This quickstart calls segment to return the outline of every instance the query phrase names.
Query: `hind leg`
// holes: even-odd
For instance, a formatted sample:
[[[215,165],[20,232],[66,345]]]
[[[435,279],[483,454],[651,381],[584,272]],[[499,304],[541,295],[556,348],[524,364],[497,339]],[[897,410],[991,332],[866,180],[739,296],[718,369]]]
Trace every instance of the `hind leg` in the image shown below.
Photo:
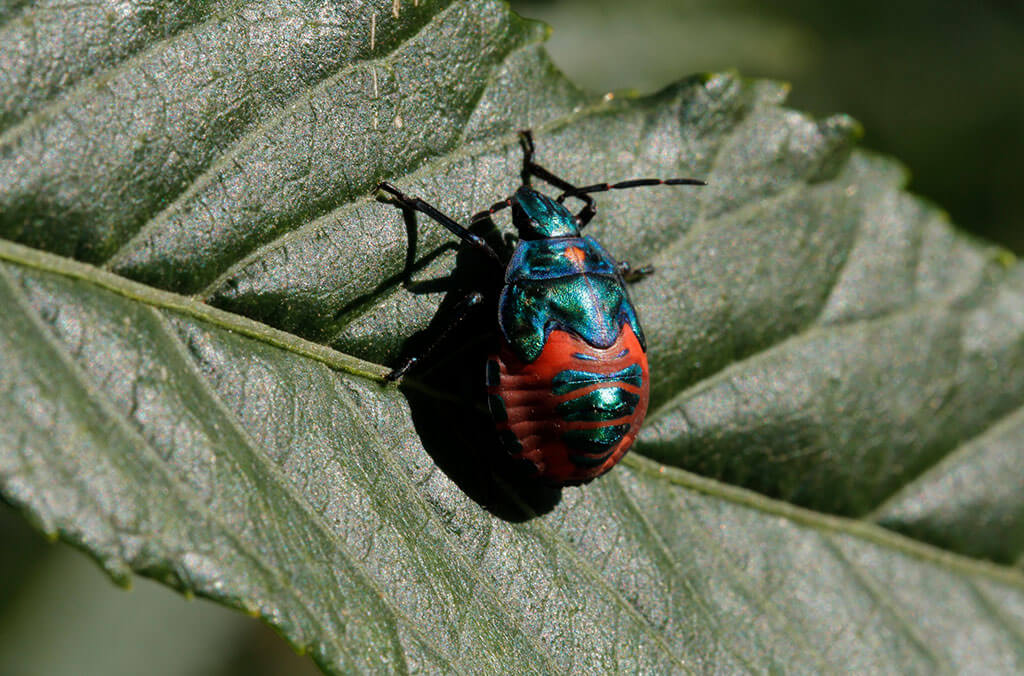
[[[400,379],[414,366],[429,355],[446,339],[453,329],[465,319],[472,311],[483,303],[485,297],[479,292],[473,292],[461,299],[453,310],[454,316],[449,324],[443,328],[430,345],[418,354],[407,358],[390,372],[385,378],[390,383]]]
[[[618,263],[618,271],[623,280],[630,283],[637,281],[654,273],[654,268],[651,264],[644,265],[638,268],[633,268],[629,262],[623,261]]]

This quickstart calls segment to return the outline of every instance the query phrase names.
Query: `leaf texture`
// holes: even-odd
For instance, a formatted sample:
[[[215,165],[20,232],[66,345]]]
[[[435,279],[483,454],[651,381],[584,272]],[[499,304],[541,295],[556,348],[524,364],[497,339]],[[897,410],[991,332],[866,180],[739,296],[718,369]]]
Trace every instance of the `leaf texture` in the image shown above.
[[[1005,254],[959,235],[938,211],[905,193],[899,166],[853,149],[858,127],[844,116],[815,120],[780,106],[785,88],[724,74],[697,77],[644,99],[589,96],[561,78],[542,51],[543,30],[491,2],[295,2],[122,5],[116,18],[92,5],[25,3],[4,16],[0,162],[0,492],[35,523],[90,553],[118,580],[137,572],[259,615],[331,673],[358,670],[485,672],[632,671],[1013,671],[1024,661],[1024,601],[1020,410],[1024,398],[1021,268]],[[461,263],[446,232],[424,218],[411,223],[371,194],[383,177],[462,219],[511,193],[519,179],[518,129],[535,128],[539,161],[575,181],[686,175],[706,178],[707,188],[637,190],[604,194],[591,232],[619,257],[657,267],[633,292],[648,335],[653,378],[651,415],[631,459],[595,483],[552,495],[496,474],[472,478],[488,443],[467,400],[438,399],[427,377],[404,394],[379,382],[386,369],[437,316],[444,293],[425,292]],[[428,418],[445,409],[465,423],[445,429],[451,444],[434,442]]]

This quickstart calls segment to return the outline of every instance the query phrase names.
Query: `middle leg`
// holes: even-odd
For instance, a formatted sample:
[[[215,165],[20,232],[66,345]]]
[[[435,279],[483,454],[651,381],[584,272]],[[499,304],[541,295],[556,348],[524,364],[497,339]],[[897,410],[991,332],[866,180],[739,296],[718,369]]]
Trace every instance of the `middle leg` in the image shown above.
[[[441,345],[455,327],[461,323],[472,311],[483,304],[485,298],[482,293],[474,291],[460,300],[453,310],[453,318],[441,331],[427,347],[419,353],[407,358],[385,376],[385,380],[392,382],[399,380],[413,367],[428,356]]]

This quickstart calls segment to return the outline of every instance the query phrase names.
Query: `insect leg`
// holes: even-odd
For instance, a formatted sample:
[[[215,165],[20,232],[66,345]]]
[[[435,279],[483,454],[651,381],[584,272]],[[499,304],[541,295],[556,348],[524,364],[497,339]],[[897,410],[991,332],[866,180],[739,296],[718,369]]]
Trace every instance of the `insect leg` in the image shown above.
[[[426,202],[416,197],[407,196],[388,182],[381,182],[376,189],[390,194],[401,207],[421,212],[432,218],[458,237],[477,249],[484,252],[496,262],[499,266],[503,266],[497,254],[484,240]]]
[[[523,168],[521,173],[524,184],[529,185],[531,177],[536,177],[550,184],[563,191],[563,195],[559,197],[557,201],[561,202],[567,197],[572,196],[584,202],[584,206],[576,216],[576,221],[581,228],[588,224],[596,213],[596,204],[593,198],[566,180],[554,174],[544,167],[533,162],[534,146],[531,130],[522,130],[520,134],[520,141],[524,154]]]
[[[479,292],[473,292],[460,300],[453,310],[454,316],[451,321],[432,342],[432,343],[418,354],[407,358],[398,366],[385,376],[385,380],[392,382],[399,380],[415,365],[434,351],[448,336],[453,329],[466,318],[470,312],[484,301],[484,296]]]
[[[644,265],[638,268],[633,268],[629,262],[623,261],[618,263],[618,272],[625,282],[634,282],[639,280],[654,273],[654,268],[651,264]]]
[[[593,198],[589,197],[589,193],[600,192],[611,190],[624,189],[646,186],[669,185],[697,185],[702,186],[707,184],[703,180],[688,178],[659,179],[655,178],[644,178],[622,181],[614,184],[602,183],[566,190],[555,199],[560,202],[569,197],[574,197],[592,203]]]
[[[471,226],[481,222],[490,222],[491,226],[495,226],[492,220],[492,217],[495,213],[511,206],[513,198],[509,197],[494,204],[486,210],[479,212],[470,219]]]

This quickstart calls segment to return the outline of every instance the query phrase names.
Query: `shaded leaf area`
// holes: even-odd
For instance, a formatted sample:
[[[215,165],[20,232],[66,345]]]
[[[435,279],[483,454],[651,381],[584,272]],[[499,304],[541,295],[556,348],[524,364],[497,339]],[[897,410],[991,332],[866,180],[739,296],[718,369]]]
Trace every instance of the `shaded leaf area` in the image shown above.
[[[657,460],[817,510],[869,519],[960,552],[1010,564],[1024,556],[1024,505],[1014,421],[1024,398],[1019,272],[1002,254],[956,235],[940,213],[901,192],[902,170],[883,160],[851,151],[858,128],[845,116],[816,120],[782,107],[784,87],[722,75],[695,78],[643,100],[590,99],[556,73],[539,43],[544,32],[493,1],[320,4],[293,0],[273,3],[183,4],[168,12],[156,5],[124,3],[116,17],[88,5],[26,3],[9,13],[1,30],[12,39],[5,103],[10,125],[0,132],[0,235],[165,289],[194,295],[216,306],[379,364],[393,363],[435,316],[447,289],[452,299],[478,282],[448,277],[456,261],[449,234],[426,218],[411,219],[369,194],[385,176],[461,219],[513,191],[521,162],[515,131],[535,127],[539,160],[574,181],[689,175],[708,179],[707,188],[647,189],[601,195],[601,212],[590,229],[616,256],[659,269],[633,291],[649,336],[653,408],[636,450]]]
[[[652,410],[639,448],[653,457],[819,509],[858,516],[871,512],[898,490],[934,492],[938,475],[925,472],[948,456],[966,461],[959,447],[1018,410],[1024,400],[1024,378],[1016,367],[1024,356],[1024,280],[1019,266],[1009,267],[997,252],[981,248],[951,231],[939,214],[902,194],[890,183],[873,184],[869,176],[885,176],[885,163],[858,156],[836,180],[766,206],[734,226],[725,249],[711,233],[700,232],[654,259],[674,284],[638,288],[638,299],[675,308],[664,315],[683,322],[662,329],[658,314],[647,324],[655,337],[663,330],[670,360],[692,362],[690,373],[680,369],[679,390]],[[1020,522],[1019,474],[1004,473],[993,483],[974,486],[999,503],[995,510],[958,510],[959,532],[976,541],[969,549],[1011,563],[1024,543],[1011,535]],[[947,505],[930,507],[950,517],[960,489],[946,485]],[[780,328],[782,312],[794,316],[793,330],[762,340]],[[913,521],[886,514],[886,525],[916,530]],[[1002,463],[1019,464],[1020,450],[1002,446]],[[852,235],[836,256],[827,252],[839,239],[827,231]],[[976,529],[997,516],[1007,530]],[[766,222],[790,224],[774,230],[765,228]],[[816,279],[815,263],[825,274]]]
[[[116,4],[59,0],[37,2],[23,1],[5,3],[0,9],[0,42],[4,47],[0,57],[0,130],[13,125],[46,103],[90,76],[115,67],[134,55],[178,33],[188,30],[205,21],[216,23],[218,14],[224,14],[239,3],[228,0],[209,2],[194,0],[186,2],[135,0]]]
[[[499,481],[494,488],[527,519],[499,519],[483,510],[444,474],[424,450],[400,394],[296,354],[65,276],[6,261],[0,268],[0,352],[6,366],[0,373],[0,489],[40,527],[90,552],[117,579],[136,571],[259,615],[331,672],[374,669],[494,672],[514,663],[520,671],[705,671],[709,670],[1014,671],[1024,667],[1024,581],[1018,572],[944,555],[861,523],[826,519],[750,495],[745,501],[701,493],[684,473],[637,459],[588,487],[567,489],[546,515],[530,515],[529,498]]]
[[[89,57],[97,69],[90,78],[52,98],[37,97],[32,114],[0,134],[1,235],[21,242],[96,263],[108,259],[151,218],[248,132],[255,133],[262,122],[316,87],[359,63],[387,55],[430,20],[445,3],[433,2],[407,7],[399,20],[390,19],[392,2],[326,4],[304,0],[269,3],[232,3],[232,12],[188,24],[200,16],[183,5],[176,16],[166,15],[165,37],[127,59],[120,41],[94,47],[101,55]],[[28,46],[10,58],[40,86],[52,63],[52,55]],[[104,30],[110,12],[97,11],[81,19],[79,27],[64,26],[70,15],[57,8],[51,29],[81,36]],[[12,18],[4,27],[15,32],[19,25],[42,23],[50,13],[28,6],[21,21]],[[132,12],[143,23],[153,3],[139,3]],[[362,78],[368,96],[373,90],[369,78]],[[11,87],[24,90],[24,82],[13,82]],[[45,43],[48,33],[34,39]]]

